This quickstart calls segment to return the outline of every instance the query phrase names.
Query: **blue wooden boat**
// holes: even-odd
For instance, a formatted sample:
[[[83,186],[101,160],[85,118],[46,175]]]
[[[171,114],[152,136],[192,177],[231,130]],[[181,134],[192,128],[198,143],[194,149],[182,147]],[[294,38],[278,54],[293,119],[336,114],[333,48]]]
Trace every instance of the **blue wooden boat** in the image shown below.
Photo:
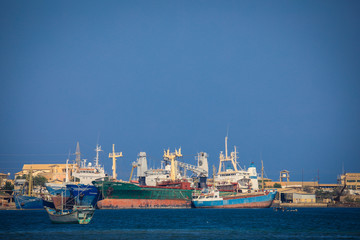
[[[15,204],[17,209],[43,209],[44,207],[43,203],[44,203],[43,199],[38,197],[23,195],[17,194],[19,195],[14,195]]]
[[[238,193],[228,194],[221,196],[217,189],[205,189],[200,192],[194,191],[192,195],[192,206],[196,208],[266,208],[270,207],[276,195],[277,191],[259,191],[248,193]]]

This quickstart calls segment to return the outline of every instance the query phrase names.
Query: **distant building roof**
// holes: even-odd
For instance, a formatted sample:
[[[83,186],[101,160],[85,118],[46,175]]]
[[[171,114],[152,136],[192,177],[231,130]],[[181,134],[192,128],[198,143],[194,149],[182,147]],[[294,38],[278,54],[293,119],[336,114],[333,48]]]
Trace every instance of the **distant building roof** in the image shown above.
[[[66,164],[24,164],[23,166],[23,170],[30,170],[30,168],[38,170],[47,169],[54,167],[61,167],[66,168]],[[68,166],[69,168],[73,166],[75,164],[68,164]]]
[[[273,184],[277,183],[281,185],[282,187],[286,187],[290,188],[292,187],[294,188],[299,187],[303,187],[307,186],[314,187],[318,186],[318,182],[314,181],[316,182],[301,181],[297,182],[299,181],[294,182],[296,181],[288,181],[290,182],[284,181],[280,182],[276,181],[277,182],[270,182]]]

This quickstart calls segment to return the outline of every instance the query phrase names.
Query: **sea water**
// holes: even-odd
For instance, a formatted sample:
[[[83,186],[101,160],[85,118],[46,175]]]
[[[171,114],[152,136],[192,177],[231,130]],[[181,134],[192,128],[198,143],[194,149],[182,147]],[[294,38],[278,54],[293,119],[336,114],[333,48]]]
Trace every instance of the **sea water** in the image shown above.
[[[91,223],[87,225],[71,224],[52,224],[45,210],[18,210],[0,211],[0,239],[48,239],[52,240],[61,239],[329,239],[360,239],[360,209],[342,208],[301,208],[296,211],[276,211],[270,209],[145,209],[123,210],[96,210]]]

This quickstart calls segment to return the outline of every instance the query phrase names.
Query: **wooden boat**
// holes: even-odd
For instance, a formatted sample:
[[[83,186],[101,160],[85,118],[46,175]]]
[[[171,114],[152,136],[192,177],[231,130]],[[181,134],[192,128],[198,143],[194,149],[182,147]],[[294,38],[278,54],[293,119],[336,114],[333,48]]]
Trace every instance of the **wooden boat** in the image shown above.
[[[50,220],[54,223],[69,223],[84,224],[88,224],[91,220],[95,211],[95,208],[86,206],[74,206],[73,209],[67,210],[59,210],[46,207],[45,208],[49,216]]]

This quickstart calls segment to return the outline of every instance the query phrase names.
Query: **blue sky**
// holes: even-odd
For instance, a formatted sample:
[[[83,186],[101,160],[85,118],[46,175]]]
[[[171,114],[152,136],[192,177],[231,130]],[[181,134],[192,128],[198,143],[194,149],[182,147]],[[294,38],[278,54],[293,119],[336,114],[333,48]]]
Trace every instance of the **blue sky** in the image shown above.
[[[25,163],[64,163],[69,152],[74,152],[78,140],[85,159],[92,160],[95,155],[94,149],[97,142],[104,148],[101,161],[111,174],[111,161],[107,156],[113,145],[125,155],[118,162],[118,175],[123,179],[128,179],[132,163],[140,151],[146,151],[152,167],[159,167],[164,149],[182,147],[185,162],[195,163],[194,155],[202,150],[208,153],[210,165],[218,166],[219,152],[224,149],[224,138],[229,128],[229,146],[237,146],[242,167],[253,161],[260,168],[262,155],[267,176],[278,181],[280,170],[290,170],[291,180],[302,180],[302,170],[306,181],[314,180],[319,173],[321,183],[333,183],[342,171],[360,172],[360,43],[360,5],[358,1],[108,1],[1,1],[0,6],[0,111],[0,172],[19,172]]]

